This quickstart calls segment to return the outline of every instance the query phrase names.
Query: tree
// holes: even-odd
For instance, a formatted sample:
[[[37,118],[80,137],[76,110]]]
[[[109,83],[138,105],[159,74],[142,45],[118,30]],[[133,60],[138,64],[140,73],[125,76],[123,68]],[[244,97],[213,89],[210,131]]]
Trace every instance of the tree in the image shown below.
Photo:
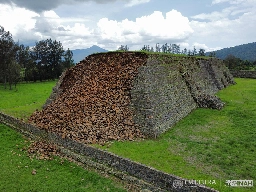
[[[37,62],[35,62],[31,60],[31,62],[30,60],[27,64],[27,66],[25,70],[25,80],[28,81],[32,81],[36,82],[37,79],[38,81],[38,69],[36,63]]]
[[[201,48],[200,50],[199,48],[199,52],[198,55],[201,56],[205,56],[205,50]]]
[[[176,44],[171,44],[171,53],[175,54],[176,52]]]
[[[151,49],[149,45],[145,45],[141,48],[141,52],[142,51],[154,52],[154,50],[152,46]]]
[[[154,52],[154,48],[152,47],[149,46],[151,45],[144,45],[141,49],[141,51]]]
[[[240,59],[235,57],[235,56],[230,54],[230,55],[227,56],[224,61],[226,66],[230,69],[238,69],[241,61]]]
[[[47,41],[48,41],[49,50],[48,51],[48,58],[47,56],[49,66],[52,73],[51,74],[51,78],[54,79],[58,79],[61,74],[63,70],[62,67],[62,58],[64,51],[63,47],[61,43],[55,40],[53,41],[50,39],[46,40]]]
[[[39,79],[41,82],[44,79],[46,79],[45,75],[46,77],[45,67],[46,69],[48,64],[47,61],[47,42],[43,40],[42,41],[36,42],[36,44],[34,48],[33,47],[32,57],[34,61],[35,67],[36,65],[36,71],[35,69],[36,73],[37,71],[36,80]]]
[[[29,63],[33,62],[32,55],[31,57],[31,52],[29,46],[25,47],[22,43],[20,46],[19,44],[19,49],[17,53],[17,57],[16,59],[18,63],[21,67],[21,69],[23,72],[22,76],[22,80],[26,80],[26,81],[30,78],[26,75],[28,75],[29,65],[30,67]]]
[[[237,69],[240,70],[250,70],[254,69],[253,64],[253,62],[246,60],[240,60],[239,64]]]
[[[252,65],[255,71],[256,69],[256,59],[252,64]]]
[[[2,81],[4,82],[5,90],[9,79],[11,79],[12,74],[10,69],[12,68],[11,63],[15,61],[16,57],[16,54],[18,50],[18,46],[14,41],[10,32],[8,30],[7,33],[1,25],[0,28],[0,77],[2,77]]]
[[[188,56],[192,56],[193,54],[194,53],[190,50],[188,50]]]
[[[197,55],[197,51],[195,47],[195,45],[192,52],[193,57],[194,56]]]
[[[169,47],[167,43],[164,44],[164,46],[163,44],[161,48],[163,53],[167,53],[169,49]]]
[[[180,54],[181,53],[180,50],[180,45],[174,44],[170,45],[171,49],[170,47],[170,52],[174,54]]]
[[[63,58],[64,58],[63,64],[62,62],[63,68],[64,70],[69,68],[75,65],[73,58],[73,53],[72,51],[68,49],[64,54]]]
[[[216,57],[216,53],[217,52],[213,51],[209,53],[209,57]]]
[[[57,78],[61,75],[62,71],[62,58],[64,51],[63,47],[61,43],[56,41],[57,40],[46,39],[48,40],[42,40],[36,43],[35,48],[34,46],[32,55],[33,59],[36,63],[37,70],[40,81],[47,79],[53,79]]]
[[[16,85],[21,78],[27,81],[31,80],[35,81],[39,79],[41,81],[47,79],[53,79],[58,78],[61,74],[64,68],[68,68],[74,65],[73,54],[68,48],[64,55],[64,50],[62,44],[58,41],[50,39],[40,41],[36,43],[35,47],[31,51],[28,46],[26,47],[21,44],[15,43],[10,32],[5,30],[1,25],[0,27],[0,81],[4,83],[5,89],[9,81],[10,89],[13,83]]]
[[[15,61],[13,60],[10,64],[8,70],[8,79],[10,91],[12,88],[13,83],[15,85],[15,89],[17,84],[20,80],[20,77],[21,69],[20,65]]]
[[[30,51],[28,45],[26,48],[22,43],[20,46],[19,44],[19,49],[17,53],[17,59],[16,57],[17,62],[21,65],[22,68],[26,68],[26,65],[29,59],[31,59]]]
[[[183,53],[183,54],[187,55],[188,53],[188,52],[187,48],[184,48]]]
[[[121,45],[118,49],[120,51],[129,51],[129,47],[127,45],[123,46],[125,45]]]
[[[161,52],[161,49],[158,42],[155,47],[156,52]]]

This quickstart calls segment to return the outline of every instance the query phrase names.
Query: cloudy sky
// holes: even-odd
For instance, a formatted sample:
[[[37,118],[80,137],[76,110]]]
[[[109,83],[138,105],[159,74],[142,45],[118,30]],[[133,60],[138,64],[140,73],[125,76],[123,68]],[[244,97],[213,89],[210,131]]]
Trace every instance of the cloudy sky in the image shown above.
[[[50,38],[61,41],[65,49],[81,49],[96,45],[109,50],[115,50],[121,45],[127,45],[132,50],[138,50],[144,45],[148,45],[155,46],[156,43],[173,43],[180,44],[182,48],[203,48],[209,51],[247,43],[256,42],[256,0],[0,0],[0,25],[12,33],[14,40],[26,45],[34,45],[36,41],[43,40]]]

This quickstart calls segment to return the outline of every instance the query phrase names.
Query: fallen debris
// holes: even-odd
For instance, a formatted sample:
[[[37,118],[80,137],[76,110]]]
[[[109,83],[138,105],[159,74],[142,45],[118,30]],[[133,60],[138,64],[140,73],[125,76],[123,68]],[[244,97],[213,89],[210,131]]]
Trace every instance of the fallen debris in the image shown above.
[[[31,141],[31,143],[27,150],[28,153],[31,158],[35,158],[41,160],[52,160],[54,156],[58,155],[59,150],[56,145],[49,143],[45,141]]]
[[[37,111],[30,117],[29,122],[42,129],[57,133],[64,138],[68,137],[76,141],[88,144],[98,143],[103,145],[106,141],[113,140],[133,140],[136,138],[145,138],[139,128],[133,121],[133,113],[129,106],[131,98],[129,94],[132,87],[133,78],[137,75],[138,68],[147,62],[147,55],[142,53],[126,52],[128,53],[115,53],[91,55],[71,69],[67,71],[60,88],[62,91],[55,101],[54,101],[42,111]]]

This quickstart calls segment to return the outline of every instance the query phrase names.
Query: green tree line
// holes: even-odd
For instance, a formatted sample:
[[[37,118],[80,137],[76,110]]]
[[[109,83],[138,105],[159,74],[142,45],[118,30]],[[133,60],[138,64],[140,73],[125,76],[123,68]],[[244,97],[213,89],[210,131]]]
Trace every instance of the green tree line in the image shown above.
[[[256,59],[255,61],[243,60],[234,56],[234,55],[231,54],[227,56],[224,60],[225,64],[229,69],[234,70],[256,70]]]
[[[140,51],[165,53],[176,54],[181,54],[191,56],[206,56],[205,49],[200,48],[198,52],[196,48],[195,49],[195,45],[193,49],[194,50],[192,50],[185,48],[182,50],[181,51],[180,45],[176,44],[170,44],[164,43],[166,44],[160,45],[158,42],[155,47],[155,48],[151,46],[151,47],[148,45],[144,45],[140,50]],[[120,51],[129,51],[129,47],[126,45],[122,45],[117,49]],[[211,52],[210,55],[210,57],[215,57],[215,52]]]
[[[0,82],[3,83],[6,89],[8,85],[11,90],[13,85],[15,86],[20,81],[34,81],[41,80],[39,81],[54,79],[58,78],[64,70],[73,66],[74,66],[73,54],[71,50],[64,50],[61,42],[55,40],[49,39],[43,40],[36,42],[34,47],[31,48],[29,47],[14,41],[12,35],[9,31],[5,31],[4,27],[0,26]]]

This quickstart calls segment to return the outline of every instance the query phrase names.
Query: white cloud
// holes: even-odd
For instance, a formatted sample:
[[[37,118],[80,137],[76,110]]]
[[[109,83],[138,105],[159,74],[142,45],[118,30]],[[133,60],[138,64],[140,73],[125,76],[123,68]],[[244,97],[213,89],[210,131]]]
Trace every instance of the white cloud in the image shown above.
[[[101,19],[98,23],[99,32],[103,41],[106,40],[118,43],[132,44],[133,43],[140,43],[141,45],[150,43],[165,42],[181,41],[189,37],[189,36],[193,31],[189,24],[189,20],[185,17],[179,12],[175,10],[168,11],[164,17],[162,12],[156,11],[150,15],[140,17],[133,21],[126,19],[119,22],[114,20],[110,20],[106,18]]]
[[[230,0],[213,0],[212,3],[213,5],[216,4],[227,2]]]
[[[20,29],[27,31],[31,30],[34,26],[36,21],[35,18],[35,17],[39,15],[31,11],[27,10],[23,8],[18,8],[13,5],[13,6],[2,4],[0,7],[0,21],[1,21],[0,25],[2,25],[5,29],[5,30],[9,31],[13,34],[16,34]]]
[[[63,26],[64,30],[65,28],[64,35],[69,36],[71,36],[83,38],[87,37],[91,35],[93,35],[94,31],[95,30],[93,30],[88,27],[87,27],[83,24],[79,23],[75,23],[73,26],[69,26],[69,25],[64,28]]]
[[[131,0],[130,2],[125,5],[125,6],[130,7],[137,5],[147,3],[151,1],[149,0]]]
[[[216,11],[209,13],[204,13],[196,15],[191,17],[192,19],[205,20],[215,21],[227,18],[230,14],[235,15],[241,12],[235,12],[234,13],[235,9],[234,7],[230,7],[225,9],[224,9],[221,11]]]
[[[81,40],[87,41],[89,36],[95,37],[93,33],[94,30],[89,28],[85,24],[88,20],[85,18],[78,18],[74,19],[68,18],[61,18],[53,11],[45,11],[40,14],[31,11],[24,8],[20,8],[14,5],[10,6],[11,5],[0,4],[0,25],[4,27],[6,31],[10,31],[15,41],[19,41],[21,43],[30,44],[34,44],[34,42],[44,39],[50,38],[59,40],[64,42],[66,48],[69,47],[74,47],[74,49],[76,45],[84,46],[75,42],[81,42]],[[91,45],[90,43],[96,43],[92,39],[89,43]],[[86,46],[88,43],[89,42],[84,42]]]
[[[199,50],[199,49],[203,49],[208,50],[209,49],[207,45],[203,43],[204,44],[195,42],[193,45],[194,46]]]
[[[2,25],[13,34],[15,41],[19,38],[20,42],[33,42],[49,38],[55,39],[62,42],[65,48],[69,47],[73,49],[78,48],[83,48],[96,44],[105,45],[106,48],[111,49],[115,49],[122,44],[126,44],[132,47],[141,48],[144,44],[167,43],[183,42],[194,32],[190,25],[188,18],[183,16],[179,11],[172,10],[164,14],[160,11],[156,11],[149,15],[139,17],[134,20],[125,19],[120,21],[103,18],[97,21],[95,26],[87,25],[87,18],[82,18],[78,19],[74,22],[68,18],[62,18],[53,11],[45,11],[40,14],[21,8],[4,5],[0,9],[0,19],[3,20],[7,16],[12,19],[12,21],[8,20]]]
[[[59,19],[60,17],[52,10],[50,11],[44,11],[42,14],[44,17],[52,19]]]
[[[190,41],[198,42],[201,44],[211,45],[212,46],[207,48],[210,50],[213,50],[219,47],[219,45],[223,45],[223,47],[229,47],[245,43],[256,41],[256,37],[254,33],[256,30],[256,0],[239,0],[235,1],[227,0],[214,0],[213,4],[223,3],[226,2],[230,3],[229,7],[222,10],[206,14],[205,13],[201,14],[191,17],[193,20],[189,23],[195,32],[193,34],[190,39]]]
[[[113,3],[118,1],[129,2],[133,2],[130,4],[138,4],[143,3],[148,0],[43,0],[34,2],[36,1],[34,0],[0,0],[0,4],[5,4],[12,5],[14,4],[19,7],[25,8],[29,10],[31,10],[35,12],[40,13],[44,11],[47,11],[52,10],[62,5],[69,5],[83,3],[93,2],[99,4],[104,4]]]
[[[240,4],[238,5],[231,5],[228,7],[223,9],[223,10],[211,12],[212,13],[202,13],[191,17],[192,19],[201,20],[206,20],[215,21],[225,19],[227,19],[231,17],[237,17],[237,18],[244,13],[250,12],[254,10],[251,8],[255,7],[255,5],[245,4]],[[256,0],[255,0],[255,4],[256,2]]]
[[[210,52],[215,51],[221,49],[221,47],[210,47],[208,46],[204,43],[202,43],[194,42],[192,46],[191,45],[190,50],[194,50],[193,49],[194,46],[197,50],[198,52],[200,49],[204,49],[206,53],[207,52]]]
[[[226,3],[227,2],[231,4],[239,4],[243,2],[246,2],[248,0],[213,0],[212,2],[213,6],[215,4]]]

